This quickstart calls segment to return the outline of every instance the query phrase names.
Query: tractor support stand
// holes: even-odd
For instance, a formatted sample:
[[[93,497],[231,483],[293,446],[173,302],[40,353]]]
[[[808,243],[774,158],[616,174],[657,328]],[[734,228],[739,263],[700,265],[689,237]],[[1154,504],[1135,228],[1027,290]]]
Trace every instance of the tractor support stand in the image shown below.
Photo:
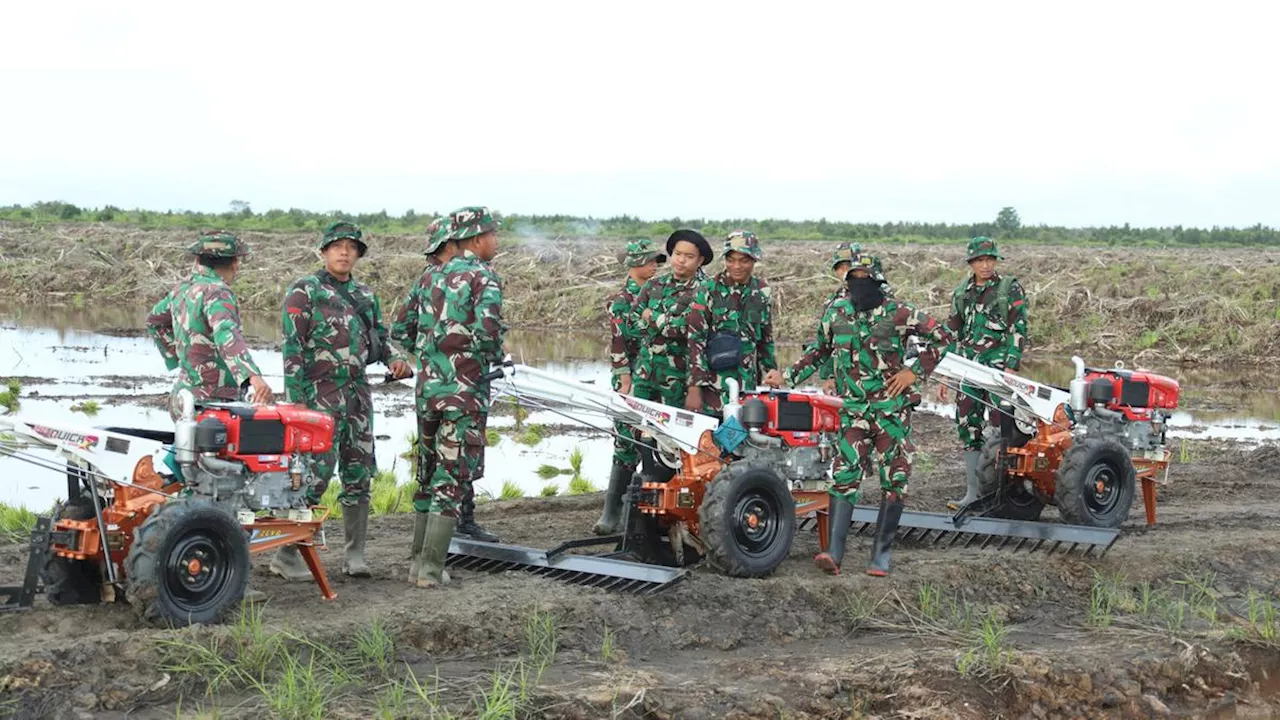
[[[0,605],[0,612],[31,609],[35,597],[42,589],[40,585],[40,573],[49,556],[52,542],[52,518],[39,515],[29,541],[28,560],[22,586],[0,586],[0,598],[5,599]]]

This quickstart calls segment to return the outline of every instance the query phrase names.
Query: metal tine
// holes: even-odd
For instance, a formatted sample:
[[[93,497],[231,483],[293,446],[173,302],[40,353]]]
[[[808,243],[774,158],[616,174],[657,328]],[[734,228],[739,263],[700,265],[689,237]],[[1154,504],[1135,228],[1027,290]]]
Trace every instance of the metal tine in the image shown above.
[[[1000,544],[997,548],[997,550],[1002,549],[1010,542],[1011,542],[1013,538],[1008,536],[1004,536]]]
[[[958,531],[954,531],[950,542],[946,547],[950,548],[956,545],[965,535],[965,533]]]
[[[1055,541],[1053,547],[1048,550],[1048,555],[1053,555],[1061,544],[1061,541]]]
[[[1014,548],[1011,552],[1016,554],[1029,540],[1026,538],[1022,538]]]
[[[986,535],[980,545],[980,549],[984,549],[988,547],[991,543],[995,541],[996,536],[992,535]]]
[[[1040,547],[1047,541],[1043,538],[1037,540],[1030,550],[1027,552],[1032,553],[1039,551]]]
[[[1079,544],[1080,543],[1072,543],[1071,547],[1068,550],[1066,554],[1069,555],[1073,552],[1075,551]]]
[[[947,531],[938,531],[936,535],[935,535],[931,544],[936,545],[943,539],[947,536]]]
[[[978,536],[972,533],[967,533],[967,539],[963,546],[967,548],[970,545],[976,540]]]
[[[901,541],[908,541],[912,534],[917,528],[906,528],[905,531],[901,535]]]

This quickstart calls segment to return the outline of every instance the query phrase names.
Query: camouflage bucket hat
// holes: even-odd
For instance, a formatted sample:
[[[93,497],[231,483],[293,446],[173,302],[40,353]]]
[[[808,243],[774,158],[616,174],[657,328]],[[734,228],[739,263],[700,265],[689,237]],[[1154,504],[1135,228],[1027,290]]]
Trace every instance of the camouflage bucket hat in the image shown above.
[[[341,239],[351,239],[357,243],[359,256],[363,257],[367,250],[367,245],[362,238],[362,232],[358,226],[348,221],[337,221],[328,225],[317,248],[322,251],[330,244]]]
[[[727,257],[730,252],[739,252],[747,255],[757,261],[762,260],[762,253],[757,236],[751,231],[737,230],[730,233],[725,239],[722,256]]]
[[[186,249],[189,254],[207,257],[231,257],[244,256],[250,254],[249,245],[231,233],[222,231],[205,231]]]
[[[844,262],[853,263],[853,258],[861,254],[861,248],[859,243],[846,243],[838,244],[833,254],[830,264],[830,268],[834,270],[838,264]]]
[[[642,267],[655,258],[658,263],[665,263],[667,256],[654,246],[653,241],[647,237],[628,242],[626,249],[626,253],[623,259],[624,265],[630,268]]]
[[[426,230],[427,240],[425,254],[430,255],[438,251],[448,240],[454,228],[452,223],[448,217],[442,217],[432,221],[428,226]]]
[[[877,257],[859,252],[851,253],[850,258],[841,262],[850,262],[850,269],[844,274],[847,281],[849,274],[856,270],[861,269],[866,271],[873,278],[883,281],[882,274],[880,270],[880,262]]]
[[[451,228],[446,239],[456,241],[465,240],[491,231],[495,231],[501,227],[501,223],[495,219],[489,209],[484,206],[468,206],[453,211],[447,217]]]
[[[1000,254],[996,243],[993,239],[983,236],[971,238],[968,244],[966,255],[966,263],[980,257],[989,256],[1002,260],[1004,259]]]

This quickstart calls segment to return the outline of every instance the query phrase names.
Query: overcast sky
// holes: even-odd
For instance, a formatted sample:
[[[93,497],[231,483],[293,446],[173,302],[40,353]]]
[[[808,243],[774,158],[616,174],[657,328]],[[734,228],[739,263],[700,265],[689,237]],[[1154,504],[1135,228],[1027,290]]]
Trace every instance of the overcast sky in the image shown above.
[[[223,211],[236,198],[255,208],[445,211],[464,204],[487,204],[503,212],[696,217],[968,222],[994,219],[1001,206],[1014,205],[1027,224],[1280,225],[1280,94],[1277,90],[1277,15],[1269,3],[1071,2],[750,3],[644,2],[343,3],[332,9],[271,2],[15,2],[0,7],[0,204],[60,199],[82,205]]]

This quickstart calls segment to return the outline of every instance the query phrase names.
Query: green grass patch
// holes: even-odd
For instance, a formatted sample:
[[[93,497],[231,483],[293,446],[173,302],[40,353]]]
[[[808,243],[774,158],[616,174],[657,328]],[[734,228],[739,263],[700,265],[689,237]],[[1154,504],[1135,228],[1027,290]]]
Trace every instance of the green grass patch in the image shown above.
[[[99,412],[101,408],[100,404],[94,400],[85,400],[75,405],[72,405],[70,409],[73,412],[79,412],[91,417],[96,416]]]
[[[499,495],[499,499],[504,500],[518,499],[524,497],[524,493],[518,484],[509,480],[504,481]]]
[[[556,497],[559,493],[559,486],[553,483],[544,486],[540,492],[540,497]]]
[[[21,385],[20,381],[15,378],[11,378],[6,381],[5,390],[0,391],[0,407],[3,407],[9,414],[16,413],[20,408],[20,401]]]
[[[569,480],[567,492],[568,495],[580,495],[598,492],[598,489],[588,480],[580,476],[575,476]]]
[[[37,519],[37,515],[23,506],[15,507],[0,502],[0,540],[12,543],[24,543],[28,541]]]
[[[513,433],[513,439],[517,442],[532,447],[536,446],[542,442],[549,434],[547,428],[540,424],[535,423],[524,427],[523,430],[518,430]]]

